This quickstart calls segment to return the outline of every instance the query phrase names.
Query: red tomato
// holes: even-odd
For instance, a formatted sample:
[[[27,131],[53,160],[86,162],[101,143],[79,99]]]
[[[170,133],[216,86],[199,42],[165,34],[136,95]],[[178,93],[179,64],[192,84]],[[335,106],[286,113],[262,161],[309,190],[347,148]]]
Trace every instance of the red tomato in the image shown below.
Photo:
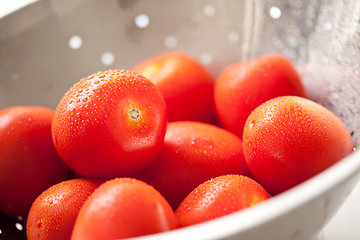
[[[177,218],[180,226],[188,226],[196,224],[220,217],[252,206],[270,198],[269,194],[266,191],[260,184],[248,177],[239,175],[224,175],[209,180],[201,184],[197,187],[184,199],[175,212]]]
[[[182,200],[197,186],[210,178],[232,173],[236,174],[251,175],[244,158],[241,139],[230,132],[216,126],[204,123],[187,121],[171,122],[168,125],[163,148],[157,159],[150,165],[135,176],[147,182],[161,192],[175,210]]]
[[[2,193],[0,199],[0,211],[14,217],[27,215],[32,203],[40,193],[52,185],[67,179],[68,169],[56,152],[51,137],[51,123],[53,118],[54,112],[50,109],[38,106],[15,106],[4,109],[0,111],[0,192]]]
[[[310,100],[304,98],[292,96],[284,96],[267,101],[254,110],[246,121],[243,138],[244,144],[244,154],[249,167],[256,180],[261,184],[273,195],[278,194],[306,180],[322,171],[335,163],[353,151],[353,142],[350,134],[343,122],[334,114],[322,106]]]
[[[178,227],[174,212],[160,193],[151,186],[141,181],[130,178],[118,178],[108,181],[99,186],[94,192],[86,201],[81,209],[75,224],[71,240],[80,240],[84,239],[89,240],[96,240],[100,239],[105,240],[126,238],[144,235],[166,231],[174,229]]]
[[[209,73],[203,65],[191,57],[183,53],[177,52],[167,52],[167,53],[155,56],[142,62],[135,66],[132,70],[143,75],[152,81],[158,88],[163,95],[167,105],[169,121],[190,120],[214,123],[216,118],[213,103],[213,95],[214,79]]]
[[[90,195],[100,184],[100,182],[86,179],[74,179],[61,182],[49,188],[36,198],[30,210],[27,221],[26,231],[28,240],[36,239],[37,240],[69,240],[74,226],[74,224],[81,207],[85,201]]]
[[[155,158],[161,149],[163,144],[167,121],[166,114],[166,104],[162,96],[153,83],[138,74],[123,70],[111,70],[91,75],[81,80],[66,93],[60,102],[56,110],[52,128],[53,138],[57,151],[70,168],[82,176],[101,178],[110,178],[129,174],[146,166]]]
[[[225,69],[219,76],[215,85],[215,94],[214,92],[215,106],[219,121],[224,128],[229,130],[242,138],[243,129],[246,119],[253,109],[265,101],[278,96],[291,95],[295,95],[305,97],[306,95],[304,87],[299,76],[291,62],[285,58],[279,55],[270,55],[259,58],[234,64]]]

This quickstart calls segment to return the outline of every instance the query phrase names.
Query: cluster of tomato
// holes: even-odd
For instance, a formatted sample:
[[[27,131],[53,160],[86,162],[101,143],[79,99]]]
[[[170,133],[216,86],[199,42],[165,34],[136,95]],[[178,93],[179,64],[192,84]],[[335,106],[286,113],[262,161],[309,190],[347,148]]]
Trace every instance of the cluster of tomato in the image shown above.
[[[306,93],[300,77],[290,61],[280,55],[270,55],[228,66],[215,80],[200,63],[183,53],[171,52],[150,58],[134,67],[131,71],[111,70],[96,73],[80,80],[64,95],[55,111],[39,106],[15,106],[0,111],[0,190],[3,194],[0,199],[0,211],[10,216],[27,216],[27,239],[118,239],[161,232],[204,222],[262,202],[306,180],[332,165],[354,150],[352,140],[346,127],[338,117],[325,108],[306,98]]]

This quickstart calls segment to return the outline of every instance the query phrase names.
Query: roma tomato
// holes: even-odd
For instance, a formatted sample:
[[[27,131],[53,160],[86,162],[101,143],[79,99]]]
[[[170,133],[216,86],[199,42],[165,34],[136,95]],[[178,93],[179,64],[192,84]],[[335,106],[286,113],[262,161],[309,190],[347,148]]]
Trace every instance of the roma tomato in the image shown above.
[[[87,179],[73,179],[71,180],[67,180],[52,186],[39,195],[33,203],[28,216],[26,230],[28,240],[69,240],[74,226],[74,224],[81,207],[85,201],[90,195],[100,184],[100,182]]]
[[[171,230],[178,227],[174,212],[161,194],[151,186],[139,180],[128,178],[115,178],[100,185],[86,201],[81,209],[75,224],[71,239],[74,240],[95,240],[100,239],[107,240],[127,238],[161,232]]]
[[[147,182],[161,192],[163,196],[167,199],[173,208],[176,209],[179,203],[197,186],[210,178],[232,173],[235,174],[250,175],[243,153],[242,142],[240,138],[228,131],[210,124],[190,121],[169,122],[162,151],[152,164],[136,175],[136,177]]]
[[[52,185],[57,183],[66,179],[69,171],[56,152],[52,141],[51,132],[51,125],[54,113],[51,109],[38,106],[15,106],[4,109],[0,111],[0,192],[2,193],[0,199],[0,211],[11,216],[15,217],[19,216],[26,217],[30,208],[32,203],[40,193]]]
[[[150,163],[157,155],[161,149],[163,144],[167,121],[166,114],[166,104],[163,97],[154,84],[142,76],[125,70],[110,70],[103,72],[99,72],[82,79],[69,90],[61,100],[56,110],[52,128],[53,140],[57,151],[66,164],[73,170],[82,176],[108,179],[118,176],[124,176],[142,168]]]
[[[177,52],[169,52],[152,57],[142,62],[132,68],[132,70],[145,76],[155,84],[163,95],[167,105],[169,121],[190,120],[214,123],[216,118],[213,103],[213,95],[214,79],[209,73],[203,65],[191,57],[183,53]]]
[[[201,184],[192,191],[182,202],[176,210],[175,213],[179,223],[182,227],[196,224],[220,217],[252,206],[270,198],[269,194],[266,191],[260,184],[248,177],[240,175],[224,175],[209,180]]]
[[[234,64],[224,69],[217,79],[215,86],[214,95],[216,112],[220,123],[224,128],[229,130],[242,138],[243,128],[246,120],[248,116],[257,106],[266,101],[275,97],[287,95],[293,95],[305,97],[306,93],[299,75],[290,61],[280,55],[268,55],[251,60]]]
[[[350,134],[343,122],[334,114],[324,107],[310,100],[304,98],[292,96],[283,96],[267,101],[255,109],[248,118],[245,125],[243,138],[244,148],[244,154],[249,167],[256,180],[261,184],[273,195],[278,194],[306,180],[322,171],[335,163],[353,151],[353,142]]]

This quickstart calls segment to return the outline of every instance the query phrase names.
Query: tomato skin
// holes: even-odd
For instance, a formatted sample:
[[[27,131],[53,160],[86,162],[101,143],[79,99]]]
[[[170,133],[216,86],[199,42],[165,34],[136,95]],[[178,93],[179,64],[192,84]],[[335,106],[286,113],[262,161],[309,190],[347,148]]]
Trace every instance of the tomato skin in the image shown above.
[[[210,124],[190,121],[169,122],[168,126],[163,149],[155,161],[146,168],[135,175],[135,177],[144,181],[155,187],[168,201],[175,210],[182,200],[197,186],[210,178],[232,173],[236,174],[251,175],[244,158],[241,139],[230,132],[216,126]]]
[[[243,144],[244,142],[244,154],[249,167],[256,180],[261,184],[273,195],[278,194],[308,179],[334,164],[353,151],[354,146],[349,132],[343,122],[334,114],[324,107],[310,100],[304,98],[292,96],[283,96],[268,101],[256,108],[247,119],[244,129]]]
[[[34,201],[39,194],[50,186],[66,179],[69,171],[56,152],[51,137],[51,123],[53,118],[54,112],[50,109],[38,106],[14,106],[0,110],[0,192],[2,193],[0,199],[0,211],[10,216],[15,217],[19,216],[26,217],[33,201]]]
[[[160,193],[151,186],[139,180],[128,178],[116,178],[101,184],[86,201],[81,209],[75,224],[71,239],[76,240],[87,239],[85,240],[100,239],[106,240],[109,239],[118,239],[139,236],[166,231],[179,227],[174,212]]]
[[[175,212],[176,216],[181,227],[189,226],[220,217],[252,206],[270,198],[270,196],[260,184],[248,177],[240,175],[224,175],[209,180],[201,184],[197,187],[184,199]]]
[[[214,97],[216,112],[220,123],[224,128],[229,130],[242,138],[244,124],[248,116],[257,106],[266,101],[275,97],[287,95],[293,95],[306,97],[306,92],[300,77],[291,62],[282,56],[273,54],[261,57],[247,61],[234,64],[224,69],[217,79],[214,90]]]
[[[189,55],[179,52],[167,52],[145,60],[132,68],[133,71],[143,75],[152,81],[158,88],[163,95],[165,99],[168,111],[168,121],[173,121],[188,120],[215,123],[216,119],[213,102],[213,97],[214,79],[203,65]]]
[[[150,163],[160,151],[163,143],[167,124],[166,105],[163,97],[152,82],[137,74],[123,70],[110,70],[103,72],[99,72],[82,79],[69,90],[61,100],[56,110],[52,128],[53,138],[56,149],[64,161],[72,170],[85,177],[109,179],[114,177],[127,175],[142,168]]]
[[[101,182],[88,179],[73,179],[71,180],[67,180],[52,186],[39,195],[34,202],[29,212],[26,229],[27,233],[27,239],[30,240],[34,239],[49,240],[66,240],[70,239],[74,224],[81,207],[85,201],[95,189],[99,186]]]

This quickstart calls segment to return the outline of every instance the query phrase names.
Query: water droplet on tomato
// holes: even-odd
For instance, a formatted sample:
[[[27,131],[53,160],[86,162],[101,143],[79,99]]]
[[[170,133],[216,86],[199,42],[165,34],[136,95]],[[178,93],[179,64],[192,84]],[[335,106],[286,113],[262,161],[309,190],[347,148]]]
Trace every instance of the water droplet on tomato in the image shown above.
[[[210,150],[214,148],[214,145],[212,140],[210,139],[199,138],[195,138],[190,141],[191,145],[198,148],[203,149],[205,154],[207,154],[207,150]]]

